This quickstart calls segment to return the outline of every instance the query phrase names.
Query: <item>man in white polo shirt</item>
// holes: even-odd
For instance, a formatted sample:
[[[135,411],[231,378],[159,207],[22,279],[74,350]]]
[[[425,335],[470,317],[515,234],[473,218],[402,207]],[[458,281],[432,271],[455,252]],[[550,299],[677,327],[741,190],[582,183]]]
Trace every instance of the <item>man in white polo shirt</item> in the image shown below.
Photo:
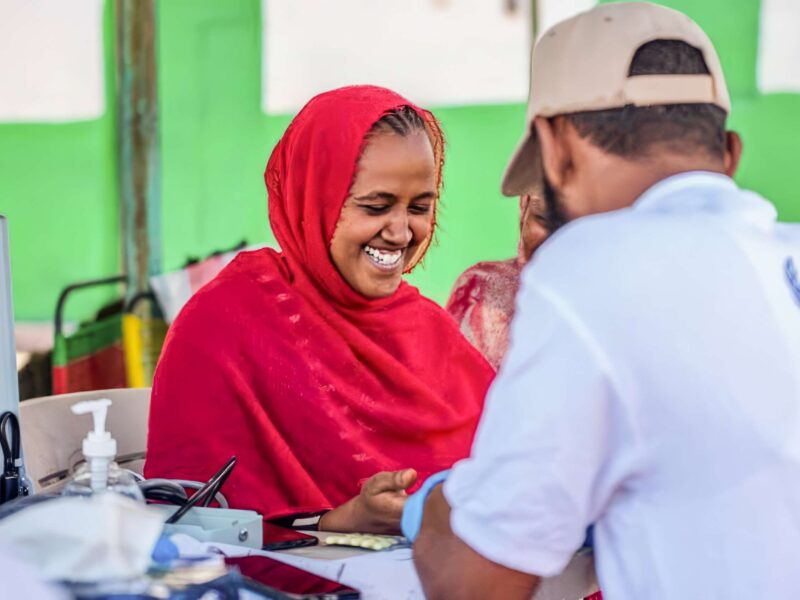
[[[593,525],[597,571],[606,600],[790,598],[800,589],[800,226],[777,223],[775,208],[758,195],[739,189],[732,179],[742,147],[737,136],[724,130],[730,102],[718,59],[709,38],[687,16],[649,3],[604,4],[552,28],[534,49],[528,120],[530,128],[504,176],[503,192],[519,196],[541,180],[546,186],[550,217],[566,223],[540,249],[523,274],[509,353],[490,392],[471,455],[448,474],[433,478],[405,504],[403,529],[415,542],[415,563],[429,598],[527,598],[541,577],[559,574],[583,541],[587,528]]]

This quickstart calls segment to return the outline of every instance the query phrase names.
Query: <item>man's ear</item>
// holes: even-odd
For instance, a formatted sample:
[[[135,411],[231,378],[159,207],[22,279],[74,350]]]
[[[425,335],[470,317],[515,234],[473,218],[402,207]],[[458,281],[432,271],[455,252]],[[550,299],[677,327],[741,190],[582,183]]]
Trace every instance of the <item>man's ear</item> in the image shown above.
[[[724,170],[726,175],[733,177],[738,167],[743,149],[743,143],[739,134],[733,131],[726,131],[726,146],[724,160]]]
[[[542,117],[535,117],[533,124],[535,128],[540,151],[540,155],[545,175],[549,183],[555,188],[559,188],[563,185],[566,172],[567,160],[565,149],[561,133],[555,121]]]

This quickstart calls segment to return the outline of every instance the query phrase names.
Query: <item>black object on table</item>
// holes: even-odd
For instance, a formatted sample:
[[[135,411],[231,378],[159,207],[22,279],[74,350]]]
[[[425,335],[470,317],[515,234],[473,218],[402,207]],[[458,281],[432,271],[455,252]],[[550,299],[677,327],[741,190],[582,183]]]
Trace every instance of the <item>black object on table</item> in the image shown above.
[[[183,506],[182,506],[165,521],[166,524],[175,524],[188,513],[191,508],[202,502],[205,502],[200,506],[207,506],[210,501],[214,497],[226,480],[232,471],[236,463],[236,457],[232,456],[218,472],[204,485],[193,494]]]

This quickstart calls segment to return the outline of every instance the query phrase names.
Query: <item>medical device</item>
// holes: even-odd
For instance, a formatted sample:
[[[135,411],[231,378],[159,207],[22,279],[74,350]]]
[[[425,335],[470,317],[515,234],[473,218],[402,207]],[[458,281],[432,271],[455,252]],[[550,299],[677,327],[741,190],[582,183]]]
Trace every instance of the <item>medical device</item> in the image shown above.
[[[169,525],[175,524],[182,518],[194,507],[199,504],[204,507],[208,505],[225,482],[235,466],[237,458],[233,455],[223,466],[210,480],[199,489],[174,513],[164,522]]]
[[[7,411],[0,416],[0,447],[3,459],[2,468],[2,475],[0,475],[0,504],[16,498],[21,494],[21,484],[19,472],[20,458],[20,435],[18,419],[13,412]]]
[[[165,534],[184,533],[200,541],[239,545],[260,549],[263,544],[263,520],[261,515],[255,511],[225,508],[211,508],[207,505],[218,496],[220,490],[236,464],[236,457],[232,456],[216,473],[191,496],[187,498],[185,492],[174,489],[174,484],[180,480],[166,480],[162,479],[146,481],[139,484],[148,500],[154,500],[175,502],[178,506],[162,504],[150,504],[152,509],[162,511],[165,521],[164,530]]]

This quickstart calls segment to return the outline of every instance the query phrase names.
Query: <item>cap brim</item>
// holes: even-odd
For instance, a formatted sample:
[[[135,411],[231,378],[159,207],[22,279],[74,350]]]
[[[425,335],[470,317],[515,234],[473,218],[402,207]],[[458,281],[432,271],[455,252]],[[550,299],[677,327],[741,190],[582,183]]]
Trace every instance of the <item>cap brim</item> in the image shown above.
[[[532,127],[530,131],[523,136],[510,160],[503,177],[501,188],[503,195],[511,197],[526,194],[537,194],[541,187],[541,169],[539,165],[539,146],[535,131]]]

